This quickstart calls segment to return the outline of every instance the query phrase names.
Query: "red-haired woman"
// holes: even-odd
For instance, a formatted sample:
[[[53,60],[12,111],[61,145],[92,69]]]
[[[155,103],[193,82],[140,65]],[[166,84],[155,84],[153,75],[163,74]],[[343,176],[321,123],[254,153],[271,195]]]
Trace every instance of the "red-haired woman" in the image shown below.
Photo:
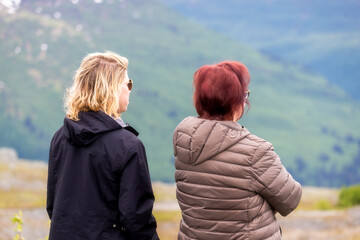
[[[246,67],[241,63],[233,61],[228,61],[213,65],[207,65],[200,68],[195,72],[193,85],[195,89],[193,97],[195,107],[199,116],[186,118],[179,124],[175,130],[173,139],[176,171],[175,176],[177,188],[177,197],[182,213],[182,217],[178,239],[201,239],[205,240],[246,239],[256,240],[273,239],[281,239],[281,230],[275,216],[276,211],[285,217],[296,208],[301,198],[302,192],[301,185],[293,179],[282,164],[278,155],[274,152],[273,147],[270,143],[252,134],[245,128],[237,123],[243,114],[246,105],[248,104],[250,75]]]

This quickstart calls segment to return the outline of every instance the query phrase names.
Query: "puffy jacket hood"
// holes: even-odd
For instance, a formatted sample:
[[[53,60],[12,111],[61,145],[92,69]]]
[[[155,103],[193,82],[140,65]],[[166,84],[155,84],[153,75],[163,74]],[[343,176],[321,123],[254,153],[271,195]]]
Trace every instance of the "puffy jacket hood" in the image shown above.
[[[91,111],[89,112],[83,112],[79,113],[80,121],[74,121],[70,119],[66,118],[64,120],[64,124],[63,129],[65,137],[69,140],[71,144],[81,146],[85,146],[90,144],[96,140],[102,135],[107,132],[122,128],[116,121],[106,114],[100,111],[96,113]]]
[[[173,138],[174,149],[174,153],[178,160],[185,163],[195,165],[200,163],[214,156],[237,143],[240,140],[250,134],[247,129],[235,122],[229,121],[224,121],[208,120],[195,117],[188,117],[179,124],[175,130]]]

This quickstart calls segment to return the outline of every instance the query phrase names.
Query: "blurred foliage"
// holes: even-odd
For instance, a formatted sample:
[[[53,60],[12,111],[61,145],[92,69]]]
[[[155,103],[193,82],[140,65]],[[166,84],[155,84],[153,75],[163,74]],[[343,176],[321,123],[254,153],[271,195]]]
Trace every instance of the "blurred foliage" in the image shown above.
[[[339,201],[338,205],[341,207],[351,207],[356,205],[360,205],[360,185],[353,185],[355,186],[343,187],[341,190],[339,196]]]
[[[323,199],[319,200],[316,204],[316,209],[323,210],[330,210],[335,208],[335,206],[327,199]]]
[[[12,221],[15,225],[16,223],[15,234],[16,234],[13,238],[13,240],[25,240],[25,239],[22,235],[22,231],[23,231],[22,227],[24,223],[22,215],[22,211],[20,210],[19,209],[19,213],[14,215],[13,219],[12,217]]]

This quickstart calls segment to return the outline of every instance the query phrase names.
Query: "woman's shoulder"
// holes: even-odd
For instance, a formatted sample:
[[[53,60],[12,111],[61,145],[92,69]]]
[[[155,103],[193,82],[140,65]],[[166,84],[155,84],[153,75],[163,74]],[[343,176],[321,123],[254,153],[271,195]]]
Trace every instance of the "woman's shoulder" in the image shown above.
[[[136,135],[129,131],[123,128],[121,128],[107,133],[102,136],[99,143],[97,144],[97,148],[105,149],[106,153],[111,157],[108,159],[120,169],[124,166],[125,162],[131,158],[131,156],[140,152],[144,152],[144,146],[142,142]]]
[[[142,144],[141,140],[138,137],[138,136],[131,131],[130,131],[125,128],[120,128],[113,131],[112,131],[105,135],[103,140],[106,142],[108,141],[113,142],[122,143],[128,146]]]
[[[189,127],[190,126],[202,124],[201,123],[201,122],[205,121],[197,117],[191,116],[189,116],[185,118],[176,126],[175,131],[179,129],[185,129]]]
[[[258,152],[265,152],[271,150],[273,150],[273,144],[268,141],[250,132],[249,133],[242,141],[243,144],[247,144],[248,145],[255,149]]]

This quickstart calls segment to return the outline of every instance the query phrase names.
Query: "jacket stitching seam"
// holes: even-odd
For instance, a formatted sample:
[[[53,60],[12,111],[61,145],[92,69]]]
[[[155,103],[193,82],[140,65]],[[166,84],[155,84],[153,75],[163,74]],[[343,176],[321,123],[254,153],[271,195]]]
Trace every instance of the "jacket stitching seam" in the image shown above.
[[[259,178],[256,179],[264,188],[261,192],[265,190],[265,189],[267,190],[273,195],[272,198],[274,198],[278,200],[279,200],[278,196],[269,190],[268,186],[266,186],[264,182],[260,180],[260,178],[266,171],[265,170],[263,174],[259,176]],[[287,213],[289,210],[292,210],[285,204],[282,205],[285,209]],[[286,184],[288,180],[288,179],[287,177],[286,182],[285,180],[281,188],[282,190],[283,188]],[[274,165],[275,161],[276,160],[274,160],[271,165],[271,166]],[[280,173],[279,171],[279,174],[275,177],[278,177]],[[265,200],[267,201],[266,198]],[[286,176],[288,177],[290,176]],[[281,202],[283,202],[282,200]]]
[[[217,200],[234,202],[238,202],[239,199],[247,199],[245,198],[251,199],[248,197],[242,198],[236,197],[238,198],[218,198],[210,197],[200,196],[185,192],[181,190],[177,189],[179,192],[185,195],[187,195],[193,198],[199,199],[212,200],[216,201]],[[236,211],[241,210],[246,210],[243,208],[238,208],[234,209],[226,209],[228,210],[232,210]],[[220,209],[212,208],[207,208],[210,210],[224,210],[220,208],[218,208]],[[185,205],[187,205],[188,204],[182,203]],[[208,186],[210,185],[206,185],[204,186]],[[247,189],[243,189],[241,190],[245,190]],[[253,209],[257,207],[252,208]]]
[[[198,126],[198,127],[194,129],[195,130],[191,133],[192,134],[188,136],[191,136],[192,136],[197,132],[199,128],[205,121],[204,119]],[[190,140],[189,145],[189,149],[186,150],[189,150],[191,153],[191,148],[193,140],[193,138],[191,137]],[[194,161],[189,161],[192,162],[196,162]],[[199,154],[203,151],[201,150],[202,151],[198,154],[201,155]]]
[[[254,153],[251,158],[249,163],[251,175],[254,180],[256,180],[255,175],[253,171],[253,160],[256,153],[261,145],[262,144],[258,145]],[[252,188],[255,192],[254,186],[253,186],[255,182],[256,181],[250,181],[252,182],[251,186],[251,190]]]
[[[224,144],[224,140],[226,137],[229,131],[229,128],[226,128],[226,132],[227,133],[223,134],[223,138],[222,138],[220,146],[216,149],[216,154],[219,150],[219,148],[220,150],[223,144]]]
[[[199,153],[197,159],[200,156],[203,150],[209,139],[209,137],[211,134],[216,125],[217,124],[214,124],[209,132],[209,133]],[[196,131],[198,131],[199,127],[204,123],[205,123],[205,119],[201,124],[200,123],[197,129],[196,127],[196,130],[195,129],[194,133],[195,135]],[[190,141],[190,147],[191,145],[192,141]],[[196,160],[195,160],[191,162],[196,162]],[[192,138],[190,139],[192,140]]]

